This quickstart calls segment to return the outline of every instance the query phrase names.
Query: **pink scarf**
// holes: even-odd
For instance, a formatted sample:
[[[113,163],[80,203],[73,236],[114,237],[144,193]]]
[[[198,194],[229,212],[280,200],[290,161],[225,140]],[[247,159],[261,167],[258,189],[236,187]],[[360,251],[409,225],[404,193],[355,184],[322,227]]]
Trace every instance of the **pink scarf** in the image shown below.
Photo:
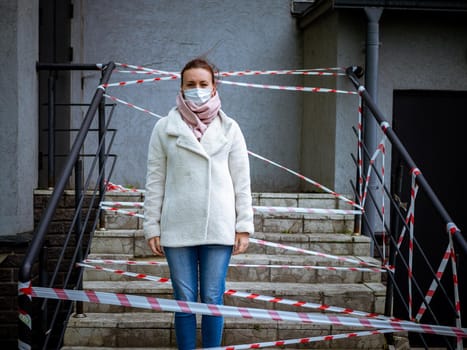
[[[178,109],[183,119],[192,130],[196,138],[200,140],[210,123],[216,118],[221,107],[221,102],[217,92],[215,94],[212,98],[205,103],[199,106],[190,101],[185,100],[181,91],[177,96],[176,101]]]

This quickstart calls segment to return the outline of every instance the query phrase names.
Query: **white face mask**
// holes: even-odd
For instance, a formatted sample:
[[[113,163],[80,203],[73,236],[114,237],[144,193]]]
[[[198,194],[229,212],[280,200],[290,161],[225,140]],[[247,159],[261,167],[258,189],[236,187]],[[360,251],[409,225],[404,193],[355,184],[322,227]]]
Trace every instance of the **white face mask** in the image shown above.
[[[208,101],[211,97],[212,91],[212,89],[208,88],[204,89],[200,88],[191,88],[193,89],[188,89],[183,91],[185,99],[194,103],[197,105],[201,105]]]

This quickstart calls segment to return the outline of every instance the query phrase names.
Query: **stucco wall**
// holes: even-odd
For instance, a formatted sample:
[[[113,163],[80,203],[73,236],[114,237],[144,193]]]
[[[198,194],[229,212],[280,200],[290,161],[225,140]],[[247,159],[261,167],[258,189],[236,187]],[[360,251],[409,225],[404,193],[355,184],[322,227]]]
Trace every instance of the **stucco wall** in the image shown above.
[[[400,89],[456,90],[467,90],[467,56],[465,42],[462,38],[467,37],[467,26],[461,16],[456,14],[406,11],[386,11],[382,15],[380,23],[380,53],[378,87],[378,105],[387,118],[392,122],[393,91]],[[356,143],[351,127],[357,125],[356,100],[347,96],[318,97],[307,95],[304,102],[304,117],[302,167],[313,179],[326,185],[341,193],[352,193],[349,182],[355,179],[355,166],[349,155],[356,152]],[[304,66],[337,65],[343,67],[354,64],[365,66],[366,19],[363,10],[336,10],[326,13],[304,30]],[[346,79],[338,79],[336,87],[345,90],[354,90]],[[390,171],[390,148],[388,148],[385,167],[388,174]]]
[[[467,26],[465,22],[465,18],[455,14],[426,12],[419,16],[415,16],[410,12],[387,12],[381,17],[381,42],[379,92],[380,107],[387,116],[392,116],[393,98],[392,94],[394,90],[405,89],[450,90],[467,90],[467,48],[465,40],[467,36]]]
[[[35,67],[38,55],[38,44],[37,40],[38,26],[38,1],[20,0],[5,0],[0,2],[0,41],[2,49],[0,51],[0,96],[0,128],[1,132],[0,145],[0,235],[11,235],[32,230],[33,226],[33,190],[37,184],[37,81]]]
[[[189,59],[204,54],[222,70],[258,70],[302,68],[301,35],[291,14],[289,0],[273,1],[266,0],[254,1],[247,0],[231,1],[201,1],[143,0],[135,2],[102,0],[98,1],[82,0],[75,2],[75,16],[73,20],[72,41],[75,51],[75,61],[89,63],[114,61],[139,65],[162,70],[179,71]],[[226,113],[238,121],[244,132],[250,150],[296,170],[300,167],[300,144],[302,109],[302,92],[287,92],[220,85],[219,89],[223,107]],[[112,181],[124,185],[144,186],[147,151],[147,143],[156,118],[120,105],[113,118],[112,126],[119,130],[112,150],[119,156]],[[108,93],[164,116],[175,103],[175,96],[179,89],[179,80],[130,87],[109,89]],[[299,180],[287,173],[254,158],[250,158],[253,191],[298,191]],[[90,94],[95,87],[97,74],[76,74],[73,93],[75,99],[89,100]],[[301,85],[301,77],[258,77],[230,78],[250,82],[295,85]],[[115,80],[134,80],[135,76],[116,74]],[[84,77],[84,92],[80,91],[81,77]]]
[[[327,93],[312,93],[305,96],[302,138],[302,168],[305,173],[314,180],[340,193],[351,194],[352,192],[349,180],[355,177],[353,162],[350,154],[356,150],[356,140],[352,131],[352,127],[357,125],[358,111],[358,98],[354,95]],[[364,59],[362,50],[363,44],[359,30],[361,26],[355,19],[336,11],[331,11],[326,13],[304,29],[304,66],[310,68],[339,67],[346,67],[352,65],[363,65]],[[354,91],[353,87],[345,76],[337,77],[323,77],[307,79],[307,86],[330,88],[346,91]],[[306,190],[317,190],[313,185],[307,185]]]

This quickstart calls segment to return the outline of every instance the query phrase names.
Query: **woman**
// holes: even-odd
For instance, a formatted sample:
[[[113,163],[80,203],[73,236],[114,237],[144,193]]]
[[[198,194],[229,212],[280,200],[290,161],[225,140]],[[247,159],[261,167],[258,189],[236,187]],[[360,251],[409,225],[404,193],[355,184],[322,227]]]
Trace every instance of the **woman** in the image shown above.
[[[194,59],[186,64],[181,73],[181,90],[176,99],[176,105],[166,117],[156,123],[149,143],[146,187],[144,232],[150,248],[155,255],[166,256],[170,271],[175,300],[198,301],[198,284],[201,303],[222,305],[227,271],[231,255],[245,252],[248,246],[249,236],[254,230],[248,154],[244,138],[238,124],[221,110],[221,103],[216,88],[215,71],[205,59]],[[175,313],[176,336],[179,349],[196,349],[196,315],[189,313]],[[223,317],[202,315],[202,347],[214,347],[222,345]]]

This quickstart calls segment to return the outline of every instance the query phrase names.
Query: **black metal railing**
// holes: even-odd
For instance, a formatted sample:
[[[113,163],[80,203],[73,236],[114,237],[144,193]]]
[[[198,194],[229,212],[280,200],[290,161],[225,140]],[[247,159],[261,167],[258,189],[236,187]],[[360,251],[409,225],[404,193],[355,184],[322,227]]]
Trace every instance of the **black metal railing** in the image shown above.
[[[49,81],[48,114],[48,183],[53,189],[39,221],[36,226],[32,240],[19,271],[19,291],[18,302],[19,310],[18,333],[18,345],[20,349],[58,349],[61,345],[67,321],[75,305],[77,313],[82,313],[82,305],[78,303],[55,301],[44,299],[38,303],[32,299],[27,291],[37,279],[41,286],[52,288],[82,289],[82,271],[74,266],[88,254],[93,231],[99,226],[99,205],[105,193],[105,181],[110,178],[115,162],[115,155],[109,154],[116,130],[110,129],[109,125],[113,112],[113,105],[110,114],[106,116],[104,90],[98,86],[96,90],[64,163],[61,174],[56,181],[51,174],[55,174],[55,164],[54,123],[56,102],[54,98],[56,71],[65,70],[101,70],[100,84],[108,83],[115,66],[113,62],[104,65],[56,64],[38,64],[37,69],[51,71]],[[50,227],[53,223],[57,209],[63,200],[66,187],[72,177],[74,172],[74,212],[67,226],[60,227],[57,239],[61,242],[55,245],[53,268],[50,260],[49,247],[53,245],[48,235]],[[84,155],[80,153],[86,140],[90,139],[91,131],[96,131],[98,140],[96,154]],[[87,161],[87,175],[83,178],[83,158]],[[98,130],[90,128],[97,117]],[[110,159],[114,161],[107,170],[106,165]]]
[[[439,247],[440,260],[431,261],[426,247],[423,246],[414,234],[412,243],[402,244],[401,233],[410,231],[411,214],[408,208],[402,204],[403,188],[410,194],[404,196],[410,198],[414,196],[413,188],[407,188],[407,181],[403,182],[403,177],[400,173],[391,184],[392,190],[385,184],[380,171],[370,159],[374,150],[367,150],[363,142],[362,160],[354,157],[355,164],[367,163],[371,166],[379,185],[383,187],[385,198],[389,198],[390,208],[390,217],[389,224],[383,220],[386,214],[380,210],[376,212],[380,223],[385,222],[383,230],[389,234],[382,238],[376,227],[371,226],[364,212],[361,218],[370,231],[363,233],[372,237],[376,256],[387,259],[383,263],[394,268],[392,272],[388,270],[385,311],[386,315],[406,319],[412,318],[418,322],[442,325],[447,325],[455,327],[459,325],[459,305],[454,292],[454,283],[460,285],[457,280],[458,276],[452,267],[450,271],[451,277],[440,280],[438,273],[438,265],[445,252],[450,242],[450,236],[454,238],[457,257],[451,261],[459,262],[459,257],[467,258],[467,242],[441,202],[382,113],[365,88],[359,81],[359,77],[364,71],[359,67],[349,67],[346,71],[347,76],[359,93],[367,110],[365,118],[374,117],[384,134],[391,144],[392,158],[397,157],[408,171],[405,177],[414,177],[419,195],[423,194],[433,211],[437,215],[445,230],[437,233],[444,239],[443,246]],[[463,348],[460,340],[453,337],[439,337],[435,335],[428,335],[416,334],[417,342],[426,348],[430,346],[426,339],[436,337],[435,343],[441,343],[449,349]],[[443,306],[441,311],[428,302],[424,302],[429,287],[426,283],[426,279],[436,284],[436,297]],[[381,203],[379,196],[369,190],[366,204],[379,208]],[[415,300],[423,306],[426,310],[423,317],[416,319],[412,314],[412,309],[415,305]],[[356,198],[360,197],[362,183],[366,181],[364,174],[358,174],[364,179],[354,185]],[[415,266],[411,262],[415,253],[418,257],[417,262],[419,265],[415,273]],[[388,336],[388,342],[392,342],[392,337]],[[412,288],[412,296],[407,290]],[[466,282],[462,280],[462,288]],[[431,255],[436,252],[429,251]]]

